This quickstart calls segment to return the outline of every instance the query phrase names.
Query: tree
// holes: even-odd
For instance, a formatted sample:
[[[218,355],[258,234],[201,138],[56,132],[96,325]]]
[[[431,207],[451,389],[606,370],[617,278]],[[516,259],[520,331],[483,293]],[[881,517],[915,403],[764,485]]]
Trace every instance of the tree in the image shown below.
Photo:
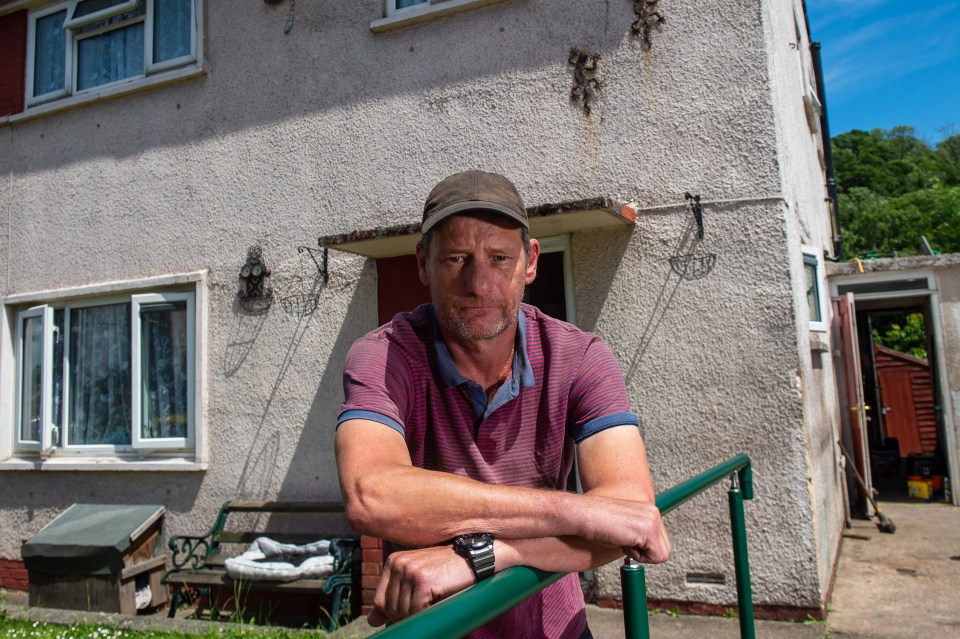
[[[883,316],[871,318],[873,340],[875,345],[886,347],[922,359],[927,359],[926,336],[922,313],[910,313],[905,315]]]
[[[960,252],[960,135],[953,135],[940,142],[935,149],[916,137],[912,127],[897,127],[891,130],[853,131],[835,137],[834,142],[842,232],[848,255],[882,254],[915,254],[922,251],[921,235],[939,252]]]

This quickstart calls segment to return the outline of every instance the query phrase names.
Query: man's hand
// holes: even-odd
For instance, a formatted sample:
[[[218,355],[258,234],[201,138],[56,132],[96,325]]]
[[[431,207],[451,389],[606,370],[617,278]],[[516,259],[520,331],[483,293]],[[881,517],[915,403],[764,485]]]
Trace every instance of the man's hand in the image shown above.
[[[580,497],[585,515],[582,519],[582,527],[579,536],[593,543],[605,546],[620,547],[624,554],[642,563],[661,563],[667,561],[671,552],[671,546],[659,511],[654,504],[592,495],[584,495]]]
[[[385,565],[374,599],[374,609],[368,616],[368,622],[375,627],[382,625],[388,621],[398,621],[422,610],[434,603],[467,588],[475,583],[475,576],[467,561],[456,553],[451,546],[445,545],[415,550],[396,552],[390,555]]]

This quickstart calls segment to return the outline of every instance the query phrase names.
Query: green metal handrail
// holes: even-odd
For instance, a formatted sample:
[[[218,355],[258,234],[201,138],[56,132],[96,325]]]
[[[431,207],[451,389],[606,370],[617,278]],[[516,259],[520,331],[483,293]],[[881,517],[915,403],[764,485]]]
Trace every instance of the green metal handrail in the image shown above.
[[[566,574],[548,572],[524,566],[517,566],[505,570],[376,634],[377,639],[459,639],[492,620],[561,578]],[[742,639],[754,639],[754,621],[742,500],[753,498],[751,459],[742,453],[708,470],[659,494],[655,502],[662,515],[666,514],[712,486],[733,475],[729,498],[733,536],[740,625]],[[646,594],[642,565],[629,561],[621,570],[624,592],[623,598],[627,639],[647,639],[649,635]]]

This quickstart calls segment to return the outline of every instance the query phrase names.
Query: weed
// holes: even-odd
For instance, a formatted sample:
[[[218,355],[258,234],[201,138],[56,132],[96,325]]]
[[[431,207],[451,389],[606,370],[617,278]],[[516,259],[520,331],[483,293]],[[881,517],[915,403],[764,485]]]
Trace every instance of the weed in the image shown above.
[[[825,620],[819,620],[808,614],[806,619],[802,623],[806,626],[827,626],[828,622]]]
[[[731,607],[726,609],[723,614],[723,618],[728,619],[738,619],[738,614],[735,609]]]

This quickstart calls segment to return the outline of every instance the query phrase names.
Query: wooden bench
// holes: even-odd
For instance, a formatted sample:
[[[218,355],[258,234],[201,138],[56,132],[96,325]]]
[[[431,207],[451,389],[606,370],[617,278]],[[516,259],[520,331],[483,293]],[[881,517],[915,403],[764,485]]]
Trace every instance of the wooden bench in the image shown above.
[[[164,574],[161,582],[170,587],[172,592],[169,617],[174,617],[179,606],[187,599],[197,605],[200,615],[205,600],[208,607],[226,609],[233,608],[233,614],[244,617],[272,618],[280,602],[302,595],[323,595],[330,605],[315,616],[302,609],[303,617],[312,617],[331,630],[349,621],[350,614],[359,612],[360,573],[359,538],[324,534],[321,527],[308,515],[344,513],[344,505],[338,502],[228,501],[222,506],[212,527],[201,536],[177,535],[168,540],[173,568]],[[282,543],[304,544],[326,538],[331,540],[330,552],[335,558],[334,573],[325,578],[289,581],[235,580],[227,574],[224,565],[227,558],[241,554],[256,538],[265,536]],[[264,609],[252,610],[257,599],[275,602]],[[265,526],[260,515],[272,515]]]

